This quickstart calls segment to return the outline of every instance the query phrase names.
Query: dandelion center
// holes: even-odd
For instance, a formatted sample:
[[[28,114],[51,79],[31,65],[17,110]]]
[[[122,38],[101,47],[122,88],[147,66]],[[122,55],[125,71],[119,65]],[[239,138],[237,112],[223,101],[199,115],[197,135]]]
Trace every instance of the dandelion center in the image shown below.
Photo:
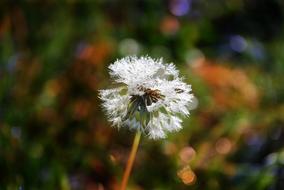
[[[164,97],[165,96],[160,93],[160,90],[156,89],[152,89],[143,87],[144,86],[140,86],[139,85],[138,90],[144,92],[144,94],[142,95],[130,95],[130,101],[129,101],[127,114],[125,118],[127,119],[130,118],[130,119],[134,117],[141,123],[143,127],[146,127],[150,120],[151,114],[147,109],[147,106],[149,106],[153,103],[155,103],[159,101],[159,100],[163,100]]]
[[[142,98],[144,103],[145,103],[145,105],[149,106],[153,103],[155,103],[160,99],[162,100],[164,97],[165,96],[161,94],[160,90],[156,89],[153,90],[153,89],[142,87],[144,86],[141,86],[137,88],[140,89],[138,90],[145,92],[143,93],[145,94],[140,97]]]
[[[162,100],[164,97],[165,96],[161,94],[159,90],[155,89],[153,90],[149,88],[146,88],[142,86],[138,87],[139,90],[144,92],[144,94],[142,95],[131,95],[131,96],[128,107],[128,112],[127,116],[131,116],[135,111],[144,112],[148,112],[147,110],[147,106],[149,106],[153,103],[155,103],[159,101],[157,100]]]

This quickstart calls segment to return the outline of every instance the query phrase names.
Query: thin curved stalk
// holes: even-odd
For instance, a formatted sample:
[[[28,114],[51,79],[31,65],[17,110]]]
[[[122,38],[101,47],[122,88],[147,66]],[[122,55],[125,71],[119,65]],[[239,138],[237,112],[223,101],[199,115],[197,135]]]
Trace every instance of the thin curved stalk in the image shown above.
[[[125,190],[127,185],[128,181],[132,168],[136,155],[140,140],[141,134],[141,132],[139,131],[137,131],[133,142],[130,154],[128,159],[126,168],[123,175],[122,182],[120,190]]]

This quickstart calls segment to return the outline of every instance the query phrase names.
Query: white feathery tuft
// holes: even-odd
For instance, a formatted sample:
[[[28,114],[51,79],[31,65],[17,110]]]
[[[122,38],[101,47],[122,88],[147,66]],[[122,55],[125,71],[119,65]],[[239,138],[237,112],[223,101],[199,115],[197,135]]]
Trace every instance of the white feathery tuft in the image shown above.
[[[162,59],[153,59],[147,56],[143,57],[129,56],[116,61],[109,66],[110,71],[110,75],[116,83],[123,84],[122,87],[104,90],[99,90],[99,97],[102,101],[102,107],[106,112],[109,120],[113,126],[122,127],[128,127],[132,129],[139,130],[146,133],[150,138],[154,139],[165,138],[167,132],[177,131],[182,128],[180,116],[188,116],[189,114],[188,107],[193,99],[193,95],[191,92],[191,86],[183,82],[182,78],[179,77],[179,73],[174,64],[164,64]]]

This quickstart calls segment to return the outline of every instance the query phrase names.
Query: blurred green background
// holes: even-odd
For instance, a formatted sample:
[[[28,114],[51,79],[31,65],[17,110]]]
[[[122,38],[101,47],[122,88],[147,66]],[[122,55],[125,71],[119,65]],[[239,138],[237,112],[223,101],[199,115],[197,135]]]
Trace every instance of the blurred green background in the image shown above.
[[[128,186],[128,190],[244,190],[248,189],[261,190],[284,190],[284,33],[284,0],[173,0],[161,1],[147,0],[125,1],[112,0],[84,1],[72,0],[66,1],[45,0],[40,2],[35,0],[21,1],[12,0],[0,2],[0,189],[16,190],[41,189],[74,189],[99,190],[118,189],[131,146],[134,134],[126,129],[117,130],[111,127],[100,107],[97,90],[107,88],[111,84],[108,73],[107,66],[118,58],[129,55],[148,55],[155,58],[163,57],[165,62],[174,62],[191,85],[196,96],[190,117],[185,119],[182,130],[169,135],[168,139],[155,141],[143,137]]]

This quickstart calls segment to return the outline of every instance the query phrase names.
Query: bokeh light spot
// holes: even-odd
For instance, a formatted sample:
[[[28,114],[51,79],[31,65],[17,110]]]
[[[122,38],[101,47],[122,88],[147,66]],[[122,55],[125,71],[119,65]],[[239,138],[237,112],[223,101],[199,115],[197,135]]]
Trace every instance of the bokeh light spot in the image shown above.
[[[194,64],[198,65],[199,62],[203,62],[205,59],[205,57],[202,51],[198,49],[189,49],[185,54],[185,60],[187,63],[188,64]]]
[[[246,50],[247,46],[247,42],[246,41],[242,36],[238,35],[235,35],[231,37],[230,40],[230,46],[232,50],[240,53]]]
[[[179,156],[182,162],[187,163],[195,157],[196,153],[196,152],[192,147],[188,146],[189,147],[185,147],[180,151]]]
[[[168,35],[173,35],[179,30],[180,26],[179,22],[175,17],[171,17],[170,16],[166,17],[162,20],[160,28],[163,34]]]
[[[195,97],[194,98],[193,96],[192,101],[191,103],[188,107],[189,110],[193,110],[197,108],[199,103],[198,99]]]
[[[230,152],[232,148],[232,144],[230,140],[227,138],[221,138],[216,142],[215,146],[216,150],[219,154],[226,154]]]
[[[135,55],[139,54],[140,50],[140,46],[137,41],[133,39],[128,38],[123,40],[119,43],[119,50],[120,54],[125,55]]]
[[[178,16],[183,16],[187,14],[190,10],[191,6],[191,1],[189,0],[172,0],[170,3],[170,10],[173,15]]]
[[[187,185],[191,185],[195,183],[196,179],[196,176],[189,166],[187,166],[185,167],[179,171],[178,172],[177,174],[180,179],[181,179],[183,183]]]
[[[267,157],[266,155],[265,161],[266,165],[272,165],[276,163],[277,161],[277,154],[276,153],[273,153],[269,154]]]

